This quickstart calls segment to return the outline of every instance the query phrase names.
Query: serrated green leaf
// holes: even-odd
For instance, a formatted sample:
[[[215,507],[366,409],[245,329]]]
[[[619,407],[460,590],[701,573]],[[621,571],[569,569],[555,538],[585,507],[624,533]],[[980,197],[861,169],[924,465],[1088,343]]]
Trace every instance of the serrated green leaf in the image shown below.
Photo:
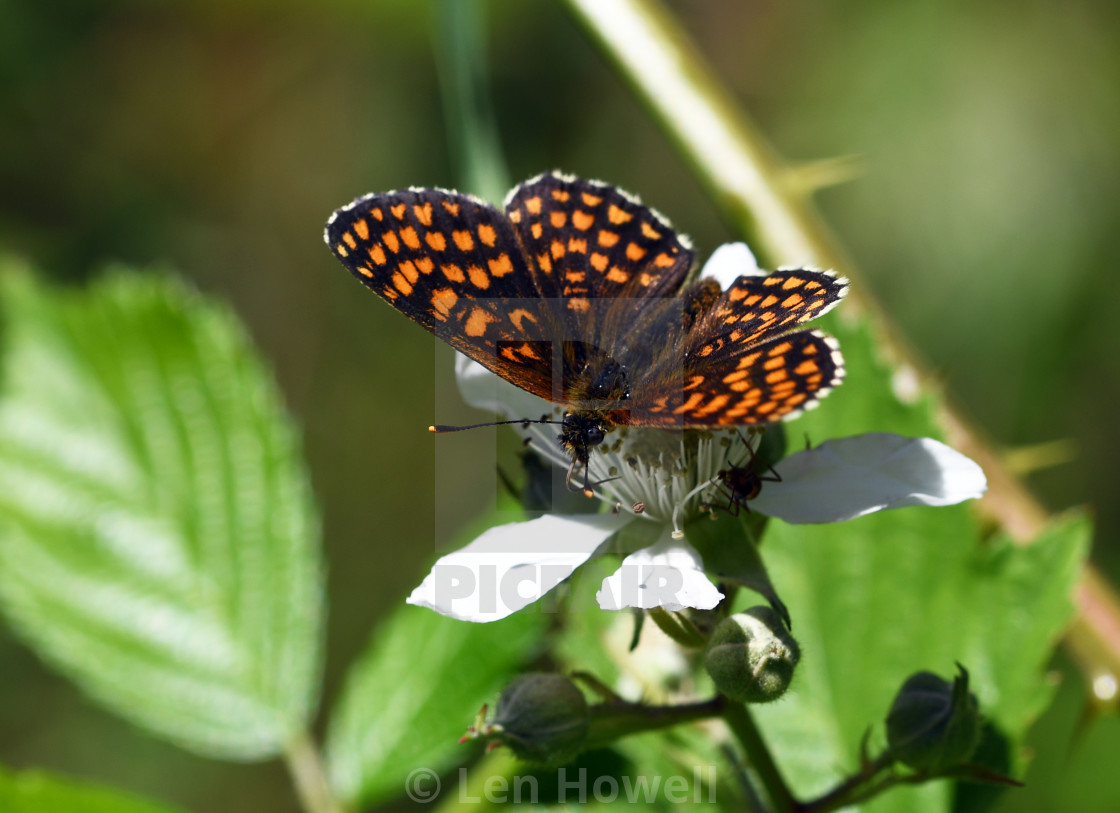
[[[424,608],[407,606],[398,610],[376,633],[367,651],[352,668],[329,727],[326,750],[331,783],[338,795],[353,804],[364,805],[403,793],[409,772],[424,767],[439,773],[474,753],[458,741],[483,704],[495,701],[507,682],[538,648],[549,616],[530,609],[491,624],[473,624],[450,619]]]
[[[0,605],[16,630],[48,661],[106,706],[157,734],[205,754],[246,759],[271,757],[308,721],[318,688],[322,602],[317,520],[294,426],[282,409],[275,385],[233,314],[164,275],[107,274],[84,290],[62,292],[44,287],[9,268],[2,278],[5,356],[0,416]]]
[[[1048,701],[1050,691],[1041,672],[1045,661],[1072,614],[1071,593],[1086,552],[1087,524],[1082,519],[1060,523],[1029,547],[982,540],[968,505],[945,508],[910,508],[884,512],[845,523],[797,527],[771,521],[761,550],[774,582],[792,614],[793,631],[804,652],[792,689],[780,702],[754,711],[785,775],[800,798],[812,798],[858,767],[859,740],[870,727],[881,740],[881,725],[894,694],[908,675],[923,669],[951,677],[959,660],[969,671],[983,712],[1014,745],[1022,741],[1026,728]],[[807,432],[813,442],[860,432],[889,430],[912,436],[938,436],[927,401],[905,404],[893,394],[889,371],[876,359],[874,342],[865,328],[837,325],[848,368],[847,382],[818,409],[789,428],[792,449],[800,432]],[[947,809],[953,786],[946,781],[920,787],[893,789],[866,806],[877,811],[931,811]]]
[[[63,778],[43,771],[31,770],[14,773],[0,767],[0,811],[7,813],[178,813],[179,808],[141,799],[121,791]]]

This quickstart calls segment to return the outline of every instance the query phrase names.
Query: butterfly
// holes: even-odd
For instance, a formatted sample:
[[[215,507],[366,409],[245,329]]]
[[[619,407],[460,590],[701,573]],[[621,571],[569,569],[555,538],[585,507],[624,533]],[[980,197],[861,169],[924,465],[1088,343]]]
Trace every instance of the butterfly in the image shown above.
[[[331,214],[323,236],[329,248],[354,276],[395,309],[459,351],[522,389],[565,408],[557,439],[572,457],[566,483],[583,467],[583,493],[593,495],[588,473],[590,454],[616,426],[676,428],[757,425],[790,418],[811,407],[841,381],[845,370],[836,340],[817,331],[795,329],[836,305],[847,292],[847,281],[830,271],[783,267],[767,275],[740,275],[726,291],[712,278],[686,283],[694,261],[690,243],[661,215],[620,188],[552,171],[529,180],[511,190],[502,210],[467,194],[436,188],[415,188],[361,197]]]

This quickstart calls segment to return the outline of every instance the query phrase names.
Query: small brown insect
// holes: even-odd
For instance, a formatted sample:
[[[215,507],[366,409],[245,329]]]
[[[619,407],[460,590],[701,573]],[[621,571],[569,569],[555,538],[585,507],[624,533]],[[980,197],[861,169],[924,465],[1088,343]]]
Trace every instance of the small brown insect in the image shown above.
[[[748,501],[756,498],[761,491],[763,482],[781,482],[781,477],[771,465],[767,464],[770,474],[760,474],[757,470],[757,459],[754,449],[746,439],[737,431],[740,438],[748,450],[750,457],[745,466],[732,466],[728,469],[720,470],[717,475],[718,489],[723,496],[729,500],[727,506],[706,504],[709,509],[721,508],[733,516],[739,516],[740,510],[744,509],[751,514]]]

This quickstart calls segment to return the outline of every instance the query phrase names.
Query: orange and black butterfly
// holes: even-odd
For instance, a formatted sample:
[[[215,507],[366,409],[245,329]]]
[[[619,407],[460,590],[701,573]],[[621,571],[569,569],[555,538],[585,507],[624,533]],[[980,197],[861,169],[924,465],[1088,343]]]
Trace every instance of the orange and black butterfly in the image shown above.
[[[741,276],[725,291],[712,279],[684,284],[694,262],[691,247],[662,216],[615,186],[548,172],[512,189],[502,210],[469,195],[440,189],[420,188],[365,196],[336,211],[327,222],[324,240],[349,272],[393,307],[475,361],[519,387],[565,408],[558,440],[572,456],[568,482],[579,465],[585,469],[583,491],[591,493],[587,472],[591,452],[617,426],[676,428],[756,425],[789,418],[814,405],[844,378],[837,341],[817,331],[795,329],[833,307],[846,293],[847,281],[827,271],[785,267],[764,276]]]

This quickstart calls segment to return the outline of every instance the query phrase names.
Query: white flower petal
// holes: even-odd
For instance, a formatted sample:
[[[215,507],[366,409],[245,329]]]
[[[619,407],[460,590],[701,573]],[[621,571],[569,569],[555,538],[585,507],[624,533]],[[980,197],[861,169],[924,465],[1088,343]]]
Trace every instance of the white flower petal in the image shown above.
[[[751,508],[794,524],[822,523],[848,520],[884,509],[918,505],[943,506],[982,496],[987,487],[985,475],[977,463],[942,443],[929,438],[910,438],[887,433],[870,433],[826,442],[813,449],[792,454],[775,465],[782,482],[766,483],[758,497],[751,501]]]
[[[646,609],[661,607],[669,611],[678,611],[684,608],[711,609],[724,597],[704,574],[703,562],[698,552],[684,540],[674,540],[666,526],[658,543],[627,556],[615,573],[603,580],[602,586],[596,596],[600,607],[605,610],[618,610],[628,606]]]
[[[728,289],[738,276],[758,276],[767,274],[758,265],[755,257],[746,244],[741,242],[723,244],[715,250],[704,265],[700,276],[715,278],[724,290]]]
[[[427,607],[455,619],[478,622],[498,621],[534,602],[566,579],[598,549],[606,539],[632,519],[621,514],[566,516],[545,515],[537,519],[490,528],[466,547],[438,559],[429,574],[407,599],[407,603]]]

